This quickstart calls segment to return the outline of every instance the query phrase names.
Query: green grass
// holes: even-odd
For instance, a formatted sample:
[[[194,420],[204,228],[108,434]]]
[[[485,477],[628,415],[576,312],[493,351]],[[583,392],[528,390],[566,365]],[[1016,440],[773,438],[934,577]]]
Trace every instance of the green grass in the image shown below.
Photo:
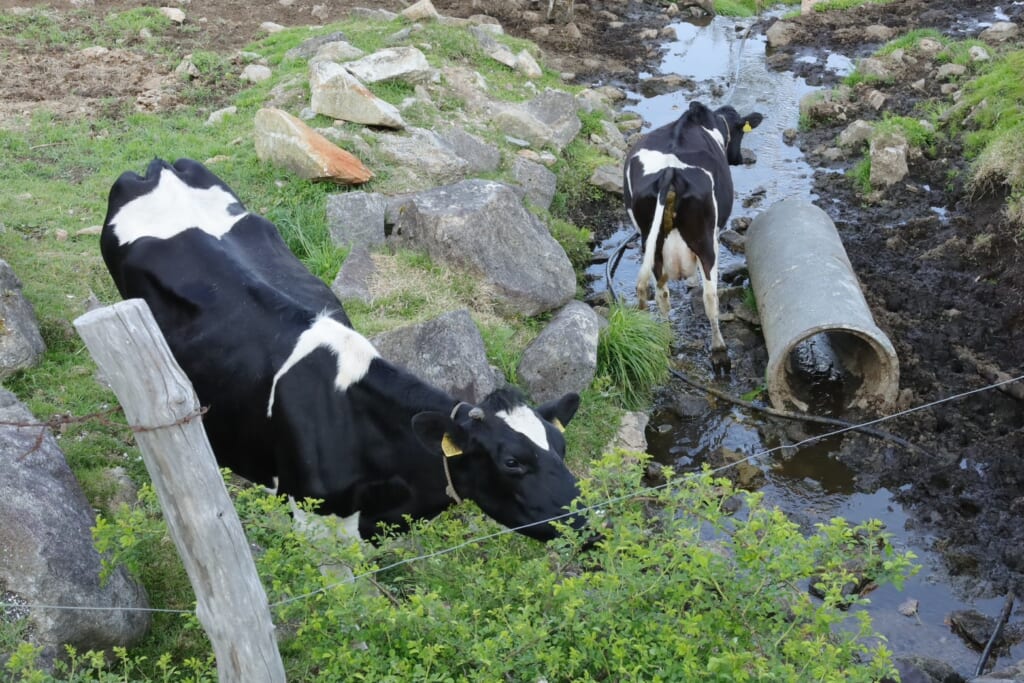
[[[648,403],[652,389],[663,384],[668,378],[670,346],[672,335],[671,329],[667,322],[659,320],[649,313],[621,304],[611,306],[608,317],[608,325],[601,330],[599,338],[597,372],[609,376],[613,387],[618,391],[624,407],[637,408]]]
[[[871,192],[872,188],[870,181],[870,175],[871,167],[870,156],[865,156],[847,171],[847,175],[861,194],[867,194]]]
[[[801,0],[784,0],[780,2],[764,3],[757,0],[716,0],[714,7],[716,13],[723,16],[746,17],[754,16],[764,10],[765,6],[772,5],[799,5]]]
[[[813,11],[818,12],[837,11],[846,10],[870,4],[883,5],[890,4],[896,0],[826,0],[813,6]]]

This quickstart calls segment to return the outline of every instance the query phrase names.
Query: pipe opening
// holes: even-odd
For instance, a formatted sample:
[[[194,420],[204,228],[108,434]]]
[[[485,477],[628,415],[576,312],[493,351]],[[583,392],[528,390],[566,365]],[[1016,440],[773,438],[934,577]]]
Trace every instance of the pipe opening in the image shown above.
[[[804,410],[836,416],[862,399],[884,398],[877,393],[884,394],[891,371],[889,358],[868,338],[850,330],[827,330],[808,335],[792,345],[786,357],[784,382],[790,399]]]

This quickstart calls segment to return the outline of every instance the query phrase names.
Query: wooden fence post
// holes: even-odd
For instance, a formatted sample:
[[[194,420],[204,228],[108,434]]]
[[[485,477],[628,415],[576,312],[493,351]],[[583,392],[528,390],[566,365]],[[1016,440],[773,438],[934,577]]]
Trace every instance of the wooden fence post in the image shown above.
[[[97,364],[109,381],[135,434],[173,539],[187,571],[197,599],[197,614],[213,646],[220,683],[275,683],[285,681],[284,669],[277,646],[266,595],[255,568],[245,535],[225,487],[202,424],[199,403],[190,382],[174,358],[145,301],[133,299],[84,314],[73,322]]]

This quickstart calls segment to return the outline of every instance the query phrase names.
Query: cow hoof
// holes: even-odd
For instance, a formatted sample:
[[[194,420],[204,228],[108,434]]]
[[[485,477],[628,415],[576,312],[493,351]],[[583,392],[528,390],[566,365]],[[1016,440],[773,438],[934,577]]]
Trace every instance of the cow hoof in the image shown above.
[[[728,355],[727,349],[717,349],[711,351],[711,362],[715,375],[726,375],[730,373],[731,369],[731,361]]]

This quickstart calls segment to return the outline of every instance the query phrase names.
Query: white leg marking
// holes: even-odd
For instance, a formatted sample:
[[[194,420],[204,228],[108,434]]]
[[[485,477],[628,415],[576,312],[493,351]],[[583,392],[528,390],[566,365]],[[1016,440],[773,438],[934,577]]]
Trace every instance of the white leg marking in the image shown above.
[[[649,282],[652,275],[654,261],[664,213],[664,206],[659,200],[646,241],[642,263],[638,274],[637,293],[639,307],[644,308],[649,291]]]
[[[496,417],[502,419],[511,429],[524,435],[539,447],[545,450],[550,450],[546,429],[542,421],[532,409],[522,404],[509,411],[503,411],[496,413]]]
[[[718,277],[719,251],[718,207],[712,191],[711,199],[714,209],[713,222],[714,228],[712,244],[714,259],[714,265],[710,270],[710,274],[705,277],[702,263],[700,269],[703,287],[703,301],[706,314],[711,324],[712,342],[711,351],[725,350],[726,346],[720,330],[719,319]],[[712,179],[712,189],[714,189],[714,183]]]
[[[152,191],[129,202],[119,209],[109,223],[121,246],[125,245],[143,237],[169,239],[186,230],[196,228],[219,239],[248,213],[231,214],[228,207],[239,203],[232,195],[217,184],[207,189],[196,188],[184,183],[171,169],[163,168],[156,186]]]
[[[274,403],[277,382],[296,364],[319,347],[328,348],[337,358],[337,371],[334,381],[335,387],[343,392],[352,384],[359,381],[366,374],[373,359],[380,355],[365,337],[326,315],[319,315],[310,327],[300,335],[289,357],[274,376],[267,406],[267,416],[271,417]]]

